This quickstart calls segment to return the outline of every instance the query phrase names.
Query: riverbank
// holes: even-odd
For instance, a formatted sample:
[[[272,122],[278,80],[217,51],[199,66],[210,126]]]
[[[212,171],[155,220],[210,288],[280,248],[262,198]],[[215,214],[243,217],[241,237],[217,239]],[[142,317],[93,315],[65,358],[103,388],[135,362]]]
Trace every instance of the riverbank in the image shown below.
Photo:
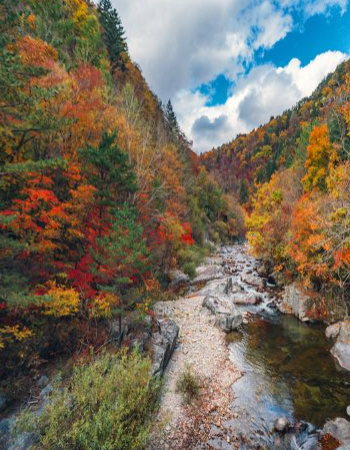
[[[225,339],[225,333],[214,326],[214,317],[206,310],[202,308],[204,295],[193,294],[176,301],[158,303],[156,310],[157,314],[174,320],[180,327],[178,343],[165,375],[165,386],[157,421],[159,429],[149,450],[181,450],[197,448],[211,440],[219,438],[229,443],[230,438],[221,427],[222,423],[231,418],[232,391],[231,386],[241,375],[229,359],[229,353]],[[176,392],[176,383],[181,373],[189,366],[201,382],[202,387],[200,397],[191,405],[185,405],[180,393]]]
[[[266,448],[275,450],[298,449],[319,450],[329,434],[322,430],[334,429],[333,424],[341,420],[341,427],[348,430],[350,423],[346,421],[347,394],[350,378],[348,373],[339,372],[330,353],[331,343],[325,338],[325,325],[304,323],[291,315],[284,315],[277,311],[283,296],[283,290],[273,287],[260,273],[260,263],[248,253],[247,246],[238,246],[223,248],[217,256],[208,259],[203,267],[199,269],[200,290],[176,301],[158,303],[156,309],[157,316],[173,319],[179,326],[179,341],[165,374],[165,387],[157,422],[157,429],[150,450],[221,450]],[[190,406],[183,405],[181,394],[176,392],[177,380],[188,364],[202,381],[203,389],[200,398]],[[243,316],[238,330],[226,335],[218,326],[223,323],[217,320],[227,304],[234,304],[235,313]],[[274,430],[275,422],[283,417],[288,425],[282,434]],[[217,314],[212,315],[206,297],[213,299]],[[342,440],[336,429],[337,440],[332,449],[338,448]],[[203,301],[209,308],[203,308]]]

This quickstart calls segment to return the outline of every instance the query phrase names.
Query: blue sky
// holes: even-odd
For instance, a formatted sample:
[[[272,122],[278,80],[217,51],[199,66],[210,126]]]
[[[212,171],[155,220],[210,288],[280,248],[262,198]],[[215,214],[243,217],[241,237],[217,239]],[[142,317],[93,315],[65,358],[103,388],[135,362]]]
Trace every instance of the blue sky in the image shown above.
[[[113,0],[126,29],[131,57],[139,63],[148,82],[155,93],[165,102],[170,98],[173,103],[181,125],[189,138],[193,140],[195,150],[199,153],[233,139],[238,133],[247,132],[265,122],[273,115],[281,113],[303,97],[311,94],[323,78],[348,56],[350,48],[350,16],[347,0]]]
[[[326,14],[318,14],[305,20],[302,14],[293,13],[295,28],[287,34],[285,38],[279,41],[270,49],[260,49],[255,52],[254,61],[255,65],[270,63],[276,66],[286,66],[292,58],[298,58],[303,66],[306,65],[318,55],[327,51],[340,51],[345,53],[349,53],[350,45],[350,14],[347,10],[344,14],[338,6]],[[231,93],[234,83],[222,73],[209,83],[201,85],[197,89],[202,93],[208,96],[207,106],[214,106],[224,104]],[[244,73],[248,73],[251,68],[251,64],[249,64]]]

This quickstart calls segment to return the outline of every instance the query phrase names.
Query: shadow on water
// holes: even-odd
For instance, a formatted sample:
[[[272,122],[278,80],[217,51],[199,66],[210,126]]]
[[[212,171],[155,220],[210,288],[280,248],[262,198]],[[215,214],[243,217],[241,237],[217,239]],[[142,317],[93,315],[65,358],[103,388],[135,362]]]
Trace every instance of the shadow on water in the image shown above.
[[[275,419],[285,415],[292,422],[305,421],[321,428],[327,420],[337,417],[346,417],[346,409],[350,402],[350,375],[338,370],[330,352],[330,344],[324,336],[324,327],[320,325],[307,325],[290,316],[274,315],[258,316],[245,326],[243,333],[233,333],[228,336],[231,356],[234,362],[245,374],[233,387],[235,399],[233,409],[238,418],[228,425],[231,430],[239,435],[249,436],[252,442],[240,448],[260,448],[252,446],[258,444],[263,448],[294,448],[287,444],[277,444],[276,436],[271,433]]]

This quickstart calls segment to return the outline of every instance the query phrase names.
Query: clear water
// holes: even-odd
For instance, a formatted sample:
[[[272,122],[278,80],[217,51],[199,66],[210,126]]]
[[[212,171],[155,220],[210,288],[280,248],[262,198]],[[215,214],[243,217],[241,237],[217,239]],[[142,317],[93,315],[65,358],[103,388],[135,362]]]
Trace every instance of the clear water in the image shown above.
[[[292,422],[307,421],[320,429],[329,418],[346,417],[346,409],[350,402],[350,375],[336,368],[336,364],[329,352],[330,344],[324,336],[324,327],[303,324],[291,316],[276,316],[258,317],[248,324],[243,333],[236,333],[230,336],[231,341],[230,348],[231,356],[235,363],[245,374],[233,387],[235,398],[233,408],[237,415],[234,426],[235,430],[251,438],[252,442],[263,443],[274,449],[274,434],[270,432],[277,417],[286,416]]]
[[[313,425],[317,428],[322,428],[326,421],[338,417],[348,418],[346,412],[347,407],[350,403],[350,373],[340,370],[330,353],[331,342],[326,339],[324,325],[305,325],[293,317],[281,315],[266,307],[267,299],[261,306],[244,308],[256,313],[244,327],[242,331],[233,333],[228,336],[231,357],[235,365],[240,368],[245,375],[233,385],[234,400],[232,408],[237,418],[227,424],[231,435],[243,436],[239,449],[265,448],[270,449],[299,449],[305,436],[296,439],[292,435],[282,438],[272,432],[275,420],[284,415],[293,423],[303,421]],[[250,257],[244,256],[244,247],[235,258],[241,261],[237,278],[243,270],[256,270],[256,261]],[[247,292],[252,288],[246,287]]]

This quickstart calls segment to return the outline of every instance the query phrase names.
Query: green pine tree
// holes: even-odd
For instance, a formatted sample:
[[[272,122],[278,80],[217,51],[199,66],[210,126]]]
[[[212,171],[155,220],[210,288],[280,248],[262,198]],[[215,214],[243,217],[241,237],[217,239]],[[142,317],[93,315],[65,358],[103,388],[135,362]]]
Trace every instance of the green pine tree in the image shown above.
[[[136,192],[137,188],[136,176],[128,161],[128,155],[119,149],[116,143],[116,133],[109,134],[104,131],[98,148],[89,146],[79,152],[84,162],[88,183],[96,188],[96,200],[102,216],[102,211],[107,209],[112,212],[121,204],[130,199],[130,195]]]
[[[98,7],[100,18],[100,22],[102,26],[103,30],[102,38],[107,48],[112,69],[120,68],[125,71],[125,55],[127,55],[128,50],[125,36],[125,32],[121,22],[121,20],[116,10],[113,8],[110,0],[100,0]]]
[[[132,297],[129,293],[130,287],[137,285],[142,285],[144,276],[150,269],[150,264],[149,255],[143,233],[143,228],[138,222],[136,209],[126,203],[114,213],[112,228],[108,234],[103,236],[98,239],[98,248],[91,253],[95,261],[95,270],[101,281],[99,287],[100,291],[115,294],[119,299],[119,304],[115,311],[119,320],[119,344],[121,347],[122,337],[122,318],[127,308],[131,307]]]
[[[180,129],[175,112],[174,111],[171,101],[169,100],[165,108],[165,117],[167,126],[172,138],[175,140],[179,139],[181,133]]]

